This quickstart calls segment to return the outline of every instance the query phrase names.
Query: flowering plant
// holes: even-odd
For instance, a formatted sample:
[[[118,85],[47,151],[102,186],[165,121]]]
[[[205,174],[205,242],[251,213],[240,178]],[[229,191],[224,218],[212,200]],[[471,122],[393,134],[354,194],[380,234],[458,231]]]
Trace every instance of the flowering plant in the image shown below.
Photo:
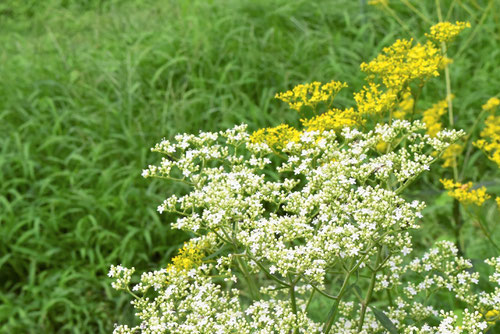
[[[172,195],[157,207],[159,212],[170,212],[179,216],[172,226],[189,232],[193,237],[167,267],[142,274],[138,283],[130,284],[134,270],[113,265],[108,275],[115,279],[113,287],[131,292],[141,324],[135,327],[120,325],[115,328],[115,333],[305,333],[481,333],[496,323],[500,308],[500,257],[485,261],[494,269],[488,280],[495,284],[493,289],[483,291],[478,286],[480,275],[472,271],[472,262],[463,258],[453,242],[441,241],[421,256],[412,256],[413,244],[411,231],[418,228],[424,202],[406,200],[403,195],[406,188],[445,154],[466,133],[461,130],[446,130],[428,121],[414,120],[417,100],[411,97],[446,63],[446,58],[432,42],[423,44],[402,40],[387,49],[372,62],[361,66],[369,75],[369,84],[353,96],[358,107],[342,110],[330,107],[335,95],[346,85],[338,82],[299,85],[292,91],[276,95],[295,109],[312,108],[316,116],[302,120],[303,130],[285,124],[249,133],[245,124],[225,131],[177,135],[173,141],[163,140],[151,150],[165,155],[159,165],[152,165],[143,171],[143,177],[154,177],[185,183],[188,189],[184,195]],[[458,24],[431,29],[431,34],[439,41],[446,39],[446,27],[455,35],[467,25]],[[312,308],[318,299],[328,304],[327,312],[313,312]],[[322,104],[327,104],[328,111],[319,114]],[[460,315],[455,312],[457,303],[462,306]]]

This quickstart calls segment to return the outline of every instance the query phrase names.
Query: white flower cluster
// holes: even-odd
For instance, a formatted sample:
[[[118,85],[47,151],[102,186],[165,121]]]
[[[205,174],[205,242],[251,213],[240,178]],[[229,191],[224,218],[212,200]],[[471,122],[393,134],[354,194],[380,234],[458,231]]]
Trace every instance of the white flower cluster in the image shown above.
[[[135,268],[126,268],[121,265],[116,266],[112,265],[109,272],[108,273],[108,277],[115,278],[114,282],[112,282],[112,287],[117,290],[126,289],[124,290],[128,289],[128,287],[130,283],[131,277],[135,271]]]
[[[448,241],[442,241],[437,243],[435,247],[421,257],[415,259],[405,266],[400,266],[397,271],[402,276],[395,284],[401,286],[402,293],[393,302],[394,306],[389,306],[385,313],[390,321],[403,333],[414,334],[455,334],[472,333],[476,334],[483,333],[488,326],[485,314],[491,310],[499,310],[500,290],[498,286],[493,293],[480,292],[476,294],[473,290],[473,286],[478,284],[479,275],[469,271],[472,266],[469,261],[457,256],[458,251],[455,245]],[[342,305],[342,316],[334,327],[334,333],[360,333],[358,326],[359,322],[358,310],[360,306],[352,303],[346,307]],[[464,309],[459,322],[457,314],[450,310],[443,310],[429,304],[432,296],[439,295],[439,289],[447,290],[454,295],[454,299],[463,301],[468,306]],[[372,321],[364,321],[362,333],[374,333],[385,330],[383,326],[372,317]],[[500,271],[500,258],[485,261],[495,268],[495,273],[489,277],[491,281]],[[420,322],[419,326],[407,324],[409,319],[413,322]],[[392,288],[393,294],[398,289]],[[401,280],[404,276],[406,281]]]
[[[390,125],[379,125],[367,134],[347,127],[338,137],[333,131],[303,133],[298,142],[290,141],[278,157],[266,143],[252,143],[245,124],[223,132],[177,135],[174,142],[163,140],[151,150],[167,155],[158,166],[152,165],[142,172],[144,177],[158,177],[187,183],[190,190],[182,196],[172,195],[158,206],[158,212],[174,212],[180,217],[171,226],[199,235],[194,247],[211,248],[206,261],[193,267],[187,259],[183,268],[173,266],[141,275],[141,281],[131,290],[143,294],[133,302],[142,323],[136,327],[116,326],[115,333],[141,332],[149,333],[369,333],[384,331],[378,315],[366,307],[374,294],[389,289],[403,291],[385,311],[389,320],[406,333],[452,333],[457,327],[454,315],[425,303],[426,292],[440,290],[453,291],[458,299],[466,303],[477,302],[476,308],[464,311],[464,319],[470,319],[467,329],[477,334],[484,324],[483,313],[498,306],[498,292],[482,294],[479,301],[470,286],[477,283],[478,275],[469,273],[470,263],[456,256],[456,250],[452,244],[444,242],[420,258],[404,266],[413,245],[409,229],[418,228],[417,219],[425,205],[420,201],[407,202],[400,194],[418,175],[427,170],[441,152],[463,135],[462,131],[444,131],[432,138],[426,135],[424,123],[396,120]],[[323,325],[309,319],[307,307],[315,292],[337,303]],[[358,290],[349,288],[353,281],[366,276],[371,277],[365,302],[353,302],[342,299]],[[110,275],[117,279],[113,287],[127,290],[132,271],[119,266],[111,268]],[[381,142],[388,143],[387,153],[381,155],[375,147]],[[403,281],[403,275],[420,275],[423,280]],[[499,262],[488,262],[497,268],[491,279],[498,281]],[[431,316],[441,321],[432,325],[424,323]],[[411,319],[423,320],[424,325],[416,328]]]

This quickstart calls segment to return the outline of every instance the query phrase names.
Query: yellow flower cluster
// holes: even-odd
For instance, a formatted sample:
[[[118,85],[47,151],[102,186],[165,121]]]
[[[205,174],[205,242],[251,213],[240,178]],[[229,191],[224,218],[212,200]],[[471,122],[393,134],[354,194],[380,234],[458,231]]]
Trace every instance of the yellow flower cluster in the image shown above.
[[[436,136],[436,135],[442,128],[442,124],[439,119],[446,113],[447,106],[448,108],[447,100],[442,100],[432,105],[432,107],[423,112],[423,116],[422,121],[426,124],[427,130],[427,134],[432,137]]]
[[[414,100],[412,95],[410,89],[407,89],[402,95],[402,97],[397,106],[397,108],[394,112],[393,116],[399,119],[403,119],[409,114],[413,111],[414,104]]]
[[[315,109],[318,103],[323,102],[332,101],[341,89],[347,87],[346,83],[335,81],[330,82],[322,85],[321,82],[314,82],[306,84],[297,85],[293,90],[276,94],[275,98],[279,99],[289,104],[290,108],[299,111],[304,106],[308,106]]]
[[[440,42],[449,42],[453,40],[460,32],[466,28],[470,28],[471,26],[469,22],[460,22],[458,20],[455,24],[448,22],[441,22],[435,25],[430,28],[430,34],[426,34],[427,37],[435,41]]]
[[[352,127],[361,124],[362,120],[359,113],[355,112],[353,108],[350,108],[345,110],[333,109],[326,112],[320,115],[314,117],[310,119],[301,119],[302,124],[306,129],[306,131],[317,131],[321,132],[329,130],[340,130],[345,127]]]
[[[361,70],[369,74],[368,80],[372,80],[376,76],[380,77],[386,87],[395,91],[399,91],[411,81],[418,79],[422,81],[439,75],[438,69],[442,68],[443,57],[438,48],[430,41],[424,44],[418,43],[413,46],[413,40],[398,40],[392,45],[383,49],[383,52],[370,62],[361,64]]]
[[[449,195],[465,205],[470,204],[475,204],[481,206],[490,196],[486,193],[486,189],[484,186],[477,189],[472,189],[473,185],[471,181],[465,184],[457,183],[453,182],[453,180],[445,179],[440,180],[446,190],[448,190],[448,195]]]
[[[202,251],[195,245],[191,243],[185,243],[183,248],[179,250],[179,254],[172,259],[172,263],[167,266],[167,271],[174,267],[179,270],[188,270],[201,265],[204,255]]]
[[[385,92],[379,90],[379,85],[370,82],[368,87],[364,86],[362,90],[358,93],[354,93],[354,99],[356,102],[359,113],[363,115],[379,115],[391,109],[395,106],[397,98],[396,94],[392,93],[391,91]]]
[[[500,311],[498,310],[490,310],[485,314],[485,318],[488,324],[489,325],[493,325],[498,321],[500,320]]]
[[[270,147],[280,149],[284,148],[288,143],[292,141],[297,142],[300,138],[301,132],[296,129],[285,124],[282,124],[272,128],[263,128],[256,131],[252,133],[249,140],[253,143],[267,143]]]
[[[452,167],[456,166],[456,158],[463,150],[463,145],[459,144],[452,144],[443,152],[442,157],[444,161],[442,165],[442,167],[446,168],[447,167]]]
[[[482,107],[482,109],[486,111],[490,111],[494,112],[496,108],[500,105],[500,99],[496,97],[491,97]]]
[[[493,161],[500,167],[500,116],[489,115],[485,122],[486,126],[480,134],[481,138],[473,143],[477,147],[483,151],[487,155],[489,159]]]
[[[380,141],[376,144],[375,149],[380,153],[386,153],[388,145],[388,143],[384,141]]]
[[[496,200],[495,198],[499,211],[500,209],[500,197],[496,197]]]

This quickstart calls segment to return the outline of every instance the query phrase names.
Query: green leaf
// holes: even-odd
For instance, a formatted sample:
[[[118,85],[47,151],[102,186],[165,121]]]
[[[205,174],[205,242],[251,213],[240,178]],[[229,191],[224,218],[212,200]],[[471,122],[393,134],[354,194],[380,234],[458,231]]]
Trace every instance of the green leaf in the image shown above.
[[[381,323],[383,327],[389,331],[389,333],[394,334],[398,334],[398,330],[397,329],[391,320],[386,316],[384,312],[374,307],[369,306],[371,307],[370,308],[374,314],[377,320]]]

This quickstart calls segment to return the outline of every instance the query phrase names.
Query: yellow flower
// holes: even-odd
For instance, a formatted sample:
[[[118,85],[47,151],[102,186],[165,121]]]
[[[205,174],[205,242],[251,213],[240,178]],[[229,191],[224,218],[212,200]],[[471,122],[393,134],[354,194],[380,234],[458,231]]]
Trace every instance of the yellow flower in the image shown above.
[[[172,263],[167,266],[167,270],[172,270],[170,269],[175,268],[178,270],[188,270],[196,267],[201,265],[204,255],[201,249],[199,249],[194,243],[189,242],[184,244],[183,248],[180,249],[178,255],[172,259]]]
[[[460,32],[466,28],[470,28],[471,26],[469,22],[460,22],[458,20],[455,24],[448,22],[441,22],[435,25],[430,28],[430,34],[426,34],[427,37],[435,41],[440,42],[449,42],[453,40]]]
[[[500,104],[500,99],[496,97],[491,97],[482,107],[482,109],[488,111],[494,111]]]
[[[496,197],[496,200],[495,198],[499,211],[500,209],[500,197]]]
[[[461,153],[463,149],[463,145],[459,144],[452,144],[443,152],[442,157],[444,161],[442,165],[442,167],[446,168],[447,167],[452,167],[456,166],[456,157]]]
[[[403,39],[397,41],[389,47],[384,48],[382,53],[373,60],[368,63],[361,63],[361,70],[369,74],[368,79],[371,82],[377,75],[387,88],[393,89],[394,92],[398,92],[411,81],[418,80],[423,81],[439,75],[438,69],[442,66],[443,58],[438,48],[430,41],[424,44],[417,43],[413,46],[413,40],[407,40]]]
[[[477,140],[473,144],[480,149],[487,155],[489,159],[493,161],[500,167],[500,116],[489,115],[485,121],[486,126],[480,134],[481,139]],[[490,105],[494,105],[491,102]],[[490,102],[489,100],[487,104]]]
[[[362,123],[359,113],[355,112],[353,108],[350,108],[345,110],[333,109],[326,112],[320,115],[314,117],[310,119],[301,119],[301,121],[307,132],[308,131],[317,131],[322,132],[328,130],[339,130],[345,127],[353,127]]]
[[[250,141],[254,143],[267,143],[270,147],[280,149],[284,148],[289,142],[297,142],[300,138],[301,132],[296,129],[285,124],[282,124],[272,128],[263,128],[256,131],[250,136]]]
[[[414,104],[414,100],[412,95],[410,89],[408,89],[402,94],[402,98],[401,101],[399,101],[397,109],[395,110],[393,115],[394,117],[399,119],[403,119],[409,114],[413,111]]]
[[[448,192],[451,197],[455,198],[464,205],[473,204],[480,206],[488,199],[492,196],[487,195],[485,186],[476,189],[472,189],[473,185],[472,182],[465,183],[467,184],[456,183],[451,180],[447,179],[441,179],[440,181]]]
[[[489,326],[490,325],[494,325],[496,321],[500,320],[500,311],[498,310],[490,310],[485,314],[485,318]]]
[[[290,108],[295,110],[300,111],[302,107],[307,106],[315,109],[318,103],[323,102],[332,102],[335,97],[342,88],[347,87],[346,83],[335,81],[330,82],[322,85],[321,82],[314,82],[306,84],[301,84],[296,86],[290,91],[276,94],[275,98],[279,99],[289,104]]]
[[[396,103],[397,96],[390,90],[386,92],[379,90],[379,85],[373,83],[369,83],[369,87],[363,86],[362,90],[358,93],[354,93],[354,98],[356,102],[358,111],[362,115],[379,115],[384,113],[388,111],[394,107]]]
[[[445,115],[448,105],[447,100],[443,100],[436,103],[430,108],[423,112],[423,116],[422,121],[426,124],[427,130],[427,134],[432,137],[436,136],[437,133],[442,130],[442,125],[440,121],[441,116]]]
[[[386,142],[382,141],[381,141],[377,143],[375,147],[378,152],[381,153],[386,153],[388,145]]]

